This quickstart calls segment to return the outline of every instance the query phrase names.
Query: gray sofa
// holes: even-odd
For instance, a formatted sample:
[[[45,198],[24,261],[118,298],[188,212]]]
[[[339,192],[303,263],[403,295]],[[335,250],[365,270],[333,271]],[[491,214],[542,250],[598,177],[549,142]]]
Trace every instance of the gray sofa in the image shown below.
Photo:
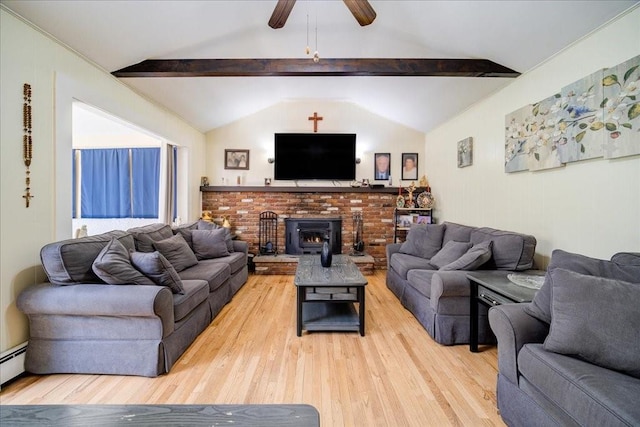
[[[618,253],[608,261],[557,250],[552,255],[543,286],[530,304],[508,304],[491,308],[489,312],[490,324],[498,340],[498,366],[497,397],[500,414],[509,426],[640,426],[640,253]]]
[[[446,222],[442,224],[413,225],[409,231],[405,242],[401,244],[391,244],[386,246],[387,264],[386,282],[388,287],[417,319],[437,343],[448,345],[468,343],[470,334],[470,284],[466,276],[467,271],[478,269],[494,269],[520,271],[532,268],[536,242],[533,236],[484,227],[480,228]],[[487,309],[480,306],[479,329],[479,343],[490,343],[496,341],[488,325]]]
[[[51,243],[41,249],[41,260],[49,281],[25,289],[17,299],[17,307],[29,317],[30,337],[26,353],[25,370],[36,374],[71,373],[136,375],[154,377],[167,372],[195,339],[209,324],[247,280],[248,275],[246,242],[232,240],[228,231],[203,221],[198,221],[176,229],[164,224],[154,224],[125,231],[116,230],[99,235]]]

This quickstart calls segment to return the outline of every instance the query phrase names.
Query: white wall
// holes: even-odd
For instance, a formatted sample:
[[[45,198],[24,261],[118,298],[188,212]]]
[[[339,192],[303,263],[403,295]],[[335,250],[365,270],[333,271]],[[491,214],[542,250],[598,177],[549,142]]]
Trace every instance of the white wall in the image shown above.
[[[565,86],[599,69],[611,67],[640,54],[640,7],[625,15],[570,47],[533,70],[517,78],[512,84],[426,135],[426,172],[430,179],[437,202],[435,214],[438,219],[472,225],[488,226],[532,234],[538,239],[537,260],[544,267],[553,249],[559,248],[595,257],[608,258],[617,251],[640,251],[640,155],[613,160],[598,159],[571,163],[562,168],[536,172],[504,173],[505,115],[527,104],[539,101],[555,93]],[[473,136],[473,166],[464,168],[456,168],[456,141]]]
[[[0,191],[0,352],[25,341],[28,335],[26,318],[16,309],[15,300],[20,291],[29,285],[44,280],[44,275],[40,266],[39,251],[44,244],[70,236],[72,232],[71,211],[71,179],[72,101],[79,100],[101,109],[149,131],[184,148],[184,170],[189,174],[182,179],[181,188],[184,199],[181,204],[183,218],[200,216],[199,178],[204,172],[204,135],[174,115],[139,96],[105,71],[98,68],[43,34],[2,7],[0,11],[0,129]],[[30,208],[26,209],[23,197],[25,185],[25,168],[22,162],[22,90],[24,82],[32,85],[33,129],[33,158],[31,178],[32,199]]]
[[[274,156],[274,133],[297,132],[304,133],[313,131],[313,122],[307,119],[315,112],[324,119],[318,122],[318,133],[357,133],[356,152],[362,161],[356,168],[356,179],[369,178],[373,184],[374,168],[373,157],[376,152],[391,153],[391,173],[394,185],[409,185],[410,181],[401,182],[401,153],[406,152],[419,153],[418,166],[420,177],[424,170],[424,133],[405,126],[374,114],[352,103],[337,101],[309,101],[282,102],[228,125],[218,128],[207,133],[207,174],[211,185],[221,185],[223,177],[234,186],[239,174],[244,185],[264,185],[264,178],[273,177],[273,164],[268,164],[267,159]],[[250,171],[224,170],[224,149],[250,149]],[[332,185],[328,183],[315,181],[300,181],[298,185]],[[274,181],[273,185],[294,185],[289,181]],[[343,182],[341,186],[348,186],[349,182]]]

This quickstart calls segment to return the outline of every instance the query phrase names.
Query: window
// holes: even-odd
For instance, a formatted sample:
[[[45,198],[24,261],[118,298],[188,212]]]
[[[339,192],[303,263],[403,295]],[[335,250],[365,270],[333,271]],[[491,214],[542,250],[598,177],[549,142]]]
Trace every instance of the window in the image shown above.
[[[79,193],[80,201],[80,213],[82,218],[159,218],[160,148],[125,148],[123,149],[89,149],[75,150],[80,161],[74,163],[73,180],[80,179],[80,191],[74,193],[74,206],[77,206],[75,198]],[[73,189],[78,188],[75,181]],[[79,171],[75,170],[80,165]]]

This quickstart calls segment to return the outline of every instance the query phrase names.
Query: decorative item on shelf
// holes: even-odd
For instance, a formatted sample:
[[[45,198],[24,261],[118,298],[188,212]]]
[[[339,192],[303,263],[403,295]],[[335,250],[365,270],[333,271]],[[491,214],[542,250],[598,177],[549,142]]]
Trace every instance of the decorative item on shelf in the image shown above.
[[[222,227],[227,228],[231,228],[231,224],[228,216],[223,216],[222,219]]]
[[[363,218],[361,212],[355,212],[353,215],[353,256],[363,256],[364,252],[363,229]]]
[[[202,176],[201,179],[201,187],[202,185],[204,187],[209,186],[209,181],[208,177],[204,176]]]
[[[351,182],[350,185],[353,188],[360,188],[362,185],[363,184],[359,181],[355,180]]]
[[[203,211],[202,214],[201,219],[205,221],[212,222],[213,222],[212,212],[210,211]]]
[[[322,247],[321,251],[320,256],[321,265],[324,267],[330,267],[332,262],[332,253],[331,248],[329,244],[328,237],[325,237]]]
[[[264,178],[264,185],[266,186],[270,186],[272,182],[271,178]]]
[[[429,186],[429,184],[426,175],[424,175],[420,178],[419,183],[419,187],[421,188],[425,188]]]
[[[25,200],[27,209],[30,205],[30,201],[33,197],[30,192],[30,168],[33,156],[32,133],[32,113],[31,98],[32,92],[30,84],[25,83],[23,86],[23,97],[24,101],[23,108],[23,159],[26,170],[26,176],[25,181],[26,185],[25,194],[22,196]]]
[[[414,198],[413,194],[416,188],[415,184],[416,183],[412,181],[410,186],[407,189],[407,194],[406,198],[405,207],[410,208],[414,208],[415,206]]]
[[[417,201],[418,207],[428,209],[433,208],[435,201],[430,191],[430,187],[427,187],[427,191],[425,191],[421,193],[417,196]]]
[[[365,187],[369,187],[370,183],[369,179],[365,179],[367,178],[363,179],[362,180],[362,186]]]

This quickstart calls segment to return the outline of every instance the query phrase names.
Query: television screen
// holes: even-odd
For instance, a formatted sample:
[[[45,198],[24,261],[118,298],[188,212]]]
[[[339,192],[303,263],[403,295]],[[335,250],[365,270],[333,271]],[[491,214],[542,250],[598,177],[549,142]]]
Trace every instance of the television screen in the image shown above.
[[[355,180],[356,134],[284,133],[276,133],[275,138],[275,156],[274,179],[279,180]]]

